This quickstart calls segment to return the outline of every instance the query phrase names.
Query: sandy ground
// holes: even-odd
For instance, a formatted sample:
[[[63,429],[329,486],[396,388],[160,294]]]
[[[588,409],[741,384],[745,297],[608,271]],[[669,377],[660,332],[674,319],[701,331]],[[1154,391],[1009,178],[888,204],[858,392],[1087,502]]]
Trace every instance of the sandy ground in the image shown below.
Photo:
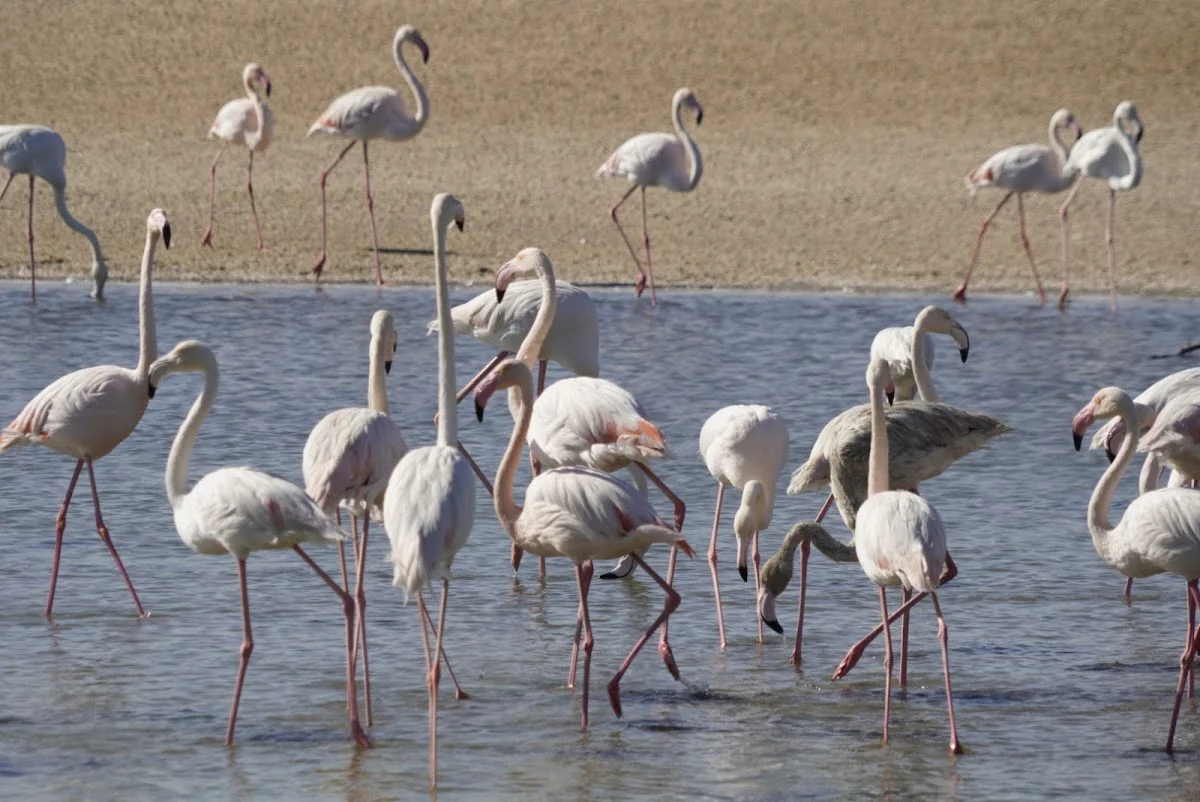
[[[171,280],[308,281],[319,245],[318,173],[341,145],[327,137],[304,138],[306,128],[336,95],[364,84],[403,85],[388,52],[395,27],[414,22],[432,47],[430,63],[414,67],[431,97],[431,121],[415,140],[372,147],[373,189],[388,281],[430,281],[428,202],[437,191],[452,191],[466,203],[468,228],[451,242],[455,279],[475,279],[528,244],[546,248],[565,277],[583,282],[633,282],[633,267],[606,213],[624,185],[593,178],[597,166],[626,136],[670,128],[669,101],[675,87],[692,86],[706,109],[696,137],[706,162],[703,181],[693,194],[650,192],[650,226],[659,285],[952,289],[966,264],[979,222],[1000,196],[992,191],[970,201],[962,178],[992,152],[1011,144],[1043,141],[1050,112],[1065,105],[1089,128],[1107,125],[1118,100],[1134,99],[1146,125],[1143,184],[1117,201],[1118,278],[1122,293],[1200,292],[1192,256],[1200,202],[1200,5],[1192,0],[982,3],[957,0],[818,0],[814,2],[622,0],[577,3],[465,0],[456,3],[292,0],[72,0],[6,0],[0,61],[0,121],[50,124],[68,139],[69,205],[101,236],[115,279],[135,276],[149,209],[162,205],[172,218],[176,246],[163,260],[160,276]],[[203,137],[219,105],[239,94],[240,69],[249,59],[261,62],[273,78],[276,143],[256,164],[255,189],[271,254],[257,254],[245,195],[245,151],[227,156],[219,173],[214,251],[198,246],[206,218],[208,165],[218,146]],[[358,152],[330,178],[330,281],[367,281],[372,272]],[[1073,213],[1074,284],[1079,291],[1106,289],[1105,186],[1090,181]],[[1017,242],[1015,208],[1004,210],[985,246],[975,285],[980,289],[1029,289],[1032,280]],[[46,185],[39,186],[35,219],[42,276],[85,275],[87,245],[57,221]],[[1034,196],[1026,202],[1030,236],[1049,290],[1057,285],[1061,267],[1056,198]],[[25,275],[24,186],[18,181],[0,206],[0,278]],[[630,203],[626,220],[637,229],[637,205]]]

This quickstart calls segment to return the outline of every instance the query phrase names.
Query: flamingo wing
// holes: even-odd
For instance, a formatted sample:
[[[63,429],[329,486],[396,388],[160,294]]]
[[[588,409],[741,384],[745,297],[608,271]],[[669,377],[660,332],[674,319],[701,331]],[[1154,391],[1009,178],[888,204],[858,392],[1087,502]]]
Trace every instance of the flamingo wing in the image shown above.
[[[946,539],[944,526],[936,510],[923,498],[904,491],[891,491],[876,494],[863,503],[858,512],[858,524],[855,530],[855,551],[861,566],[869,578],[877,584],[885,586],[900,585],[923,592],[936,591],[945,563]]]
[[[589,377],[574,377],[551,384],[534,405],[528,440],[536,458],[549,466],[584,465],[603,471],[617,470],[631,463],[670,456],[662,432],[648,419],[642,406],[632,394],[610,381]]]
[[[314,427],[306,443],[303,454],[303,470],[306,492],[327,513],[332,513],[338,502],[349,501],[353,508],[366,504],[375,505],[393,470],[408,449],[400,430],[387,414],[363,408],[348,408],[331,412]]]
[[[346,93],[335,99],[309,128],[308,135],[317,132],[342,135],[375,134],[390,121],[380,118],[404,117],[406,113],[403,100],[393,88],[381,86],[370,86],[359,88]]]
[[[664,185],[670,188],[687,183],[688,167],[686,151],[675,135],[664,133],[644,133],[630,138],[615,150],[597,171],[597,177],[606,178],[614,177],[621,178],[642,186]]]

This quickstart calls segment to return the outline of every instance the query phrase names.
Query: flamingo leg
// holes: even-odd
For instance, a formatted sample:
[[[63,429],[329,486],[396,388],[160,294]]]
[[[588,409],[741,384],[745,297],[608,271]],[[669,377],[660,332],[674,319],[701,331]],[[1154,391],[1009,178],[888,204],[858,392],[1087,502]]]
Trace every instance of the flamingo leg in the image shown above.
[[[539,359],[539,368],[537,388],[537,393],[539,397],[544,391],[546,375],[548,365],[548,361],[545,359]]]
[[[1165,751],[1170,754],[1173,750],[1173,742],[1178,716],[1187,682],[1194,658],[1198,639],[1200,639],[1200,633],[1189,632],[1189,636],[1185,645],[1185,649],[1180,658],[1180,672],[1173,711],[1170,723]],[[1200,587],[1195,580],[1189,580],[1187,584],[1189,596],[1193,604],[1200,603]]]
[[[56,519],[56,539],[49,590],[45,614],[47,618],[51,618],[60,563],[63,539],[65,531],[67,511],[85,461],[80,458],[77,463],[65,497],[62,506]]]
[[[346,671],[348,694],[350,701],[349,715],[351,736],[359,746],[370,747],[371,743],[360,723],[354,670],[356,622],[354,598],[339,586],[298,544],[291,548],[305,561],[342,601],[345,623]]]
[[[752,559],[754,567],[755,589],[755,599],[759,598],[760,588],[760,569],[759,533],[756,530],[753,537],[752,554]],[[756,616],[758,628],[758,644],[764,644],[763,624],[761,616]]]
[[[249,149],[249,155],[247,175],[247,189],[249,197],[249,201],[255,226],[257,242],[257,247],[260,252],[268,252],[270,249],[265,245],[262,237],[259,219],[257,213],[253,190],[252,181],[253,157],[254,151]]]
[[[32,172],[29,176],[29,190],[27,224],[27,237],[30,263],[31,285],[31,297],[32,301],[36,302],[36,291],[35,268],[33,221],[34,199],[35,192],[34,179]]]
[[[681,676],[671,648],[669,642],[669,620],[664,620],[662,628],[658,650],[668,671],[676,681],[680,680]],[[670,551],[666,581],[669,585],[673,584],[678,552],[678,547],[673,545]]]
[[[620,718],[622,714],[619,683],[637,655],[659,626],[664,623],[679,605],[681,600],[678,592],[649,566],[640,555],[635,552],[631,555],[634,560],[665,592],[666,598],[663,610],[642,635],[608,684],[608,692],[610,703],[617,717]]]
[[[902,618],[901,627],[901,655],[900,664],[899,683],[901,687],[906,687],[907,683],[907,667],[909,632],[909,622],[910,616],[909,612],[905,612]],[[908,588],[903,588],[903,598],[904,602],[908,602],[912,596],[912,591]]]
[[[90,457],[85,457],[94,503],[97,532],[112,555],[119,571],[126,584],[135,604],[139,618],[147,617],[132,582],[129,577],[102,518],[97,488],[94,476],[92,461]]]
[[[376,222],[373,209],[373,199],[371,193],[370,184],[368,150],[368,141],[363,139],[362,148],[364,162],[365,190],[366,207],[368,211],[373,245],[373,253],[377,287],[385,286],[382,277]]]
[[[237,559],[237,567],[239,580],[243,622],[243,640],[240,650],[240,658],[230,715],[227,727],[225,742],[226,746],[232,746],[238,710],[247,668],[254,646],[251,628],[245,560]]]
[[[502,350],[479,371],[456,395],[456,403],[460,403],[469,394],[494,370],[499,363],[509,356],[509,352]],[[434,422],[436,426],[438,422],[438,417],[435,413]]]
[[[432,775],[431,780],[435,780],[434,758],[435,752],[433,745],[434,729],[436,717],[435,707],[436,695],[433,691],[433,684],[432,680],[435,665],[430,648],[430,636],[426,629],[425,620],[430,617],[424,602],[422,591],[418,590],[418,614],[420,625],[427,672],[426,677],[427,684],[429,717],[427,726],[427,730],[430,740],[430,766]]]
[[[1194,632],[1196,608],[1196,601],[1192,596],[1189,588],[1188,595],[1188,637],[1189,641],[1194,641]],[[1188,691],[1188,697],[1192,699],[1195,695],[1195,666],[1194,661],[1189,670]]]
[[[716,547],[719,528],[720,515],[723,497],[724,484],[718,482],[718,491],[711,538],[708,554],[708,560],[712,575],[716,608],[716,614],[719,632],[719,650],[724,650],[727,644],[723,619],[723,610],[721,600],[717,567],[718,560]]]
[[[478,465],[460,440],[456,445],[459,451],[466,460],[489,495],[493,497],[494,493],[492,483],[487,476]]]
[[[10,172],[8,177],[4,184],[3,188],[0,188],[0,201],[2,201],[8,190],[10,185],[15,177],[16,173]]]
[[[441,660],[443,661],[455,687],[455,696],[456,700],[464,700],[470,698],[469,694],[461,688],[454,673],[448,657],[445,652],[444,647],[439,650]],[[426,612],[426,623],[432,631],[435,629],[432,619],[427,610]]]
[[[1061,309],[1065,308],[1068,292],[1069,256],[1069,207],[1082,185],[1081,179],[1076,181],[1059,211],[1060,220],[1063,267],[1063,278],[1057,306]]]
[[[802,641],[805,610],[808,561],[811,549],[811,543],[806,540],[801,545],[801,572],[797,623],[795,644],[788,663],[799,666],[802,661]],[[834,502],[834,497],[831,493],[825,501],[815,519],[815,523],[821,523]]]
[[[890,701],[893,661],[893,650],[886,599],[886,590],[881,584],[879,588],[883,630],[885,638],[885,692],[883,722],[883,743],[887,745],[889,733]]]
[[[1114,224],[1116,192],[1110,188],[1106,232],[1106,240],[1110,281],[1110,301],[1112,310],[1115,314],[1117,307],[1115,261]]]
[[[635,463],[637,468],[671,501],[674,509],[674,521],[676,531],[682,532],[686,510],[686,505],[680,497],[675,493],[646,465],[642,463]]]
[[[593,635],[587,603],[587,597],[594,568],[592,562],[590,561],[576,567],[577,581],[580,597],[580,617],[584,631],[583,650],[584,654],[583,685],[581,706],[582,710],[581,723],[582,729],[586,730],[589,718],[588,713],[588,708],[590,677],[590,665],[594,642]],[[617,705],[619,717],[619,700]]]
[[[968,267],[961,284],[955,291],[952,296],[955,301],[965,302],[968,285],[979,256],[983,240],[988,227],[992,221],[1008,201],[1015,193],[1010,191],[1002,198],[992,212],[981,222],[977,238]],[[1020,204],[1020,198],[1018,194],[1018,201]]]
[[[1128,577],[1126,581],[1123,596],[1127,603],[1131,600],[1131,596],[1133,587],[1133,577]]]
[[[945,684],[950,734],[950,751],[954,754],[961,754],[963,750],[958,738],[954,713],[951,679],[949,663],[948,630],[935,592],[930,596],[938,621],[938,637],[941,649]]]
[[[1032,270],[1041,305],[1045,303],[1045,295],[1044,291],[1032,252],[1029,240],[1026,231],[1025,218],[1023,208],[1023,194],[1017,193],[1017,203],[1019,223],[1019,238]]]
[[[357,141],[353,141],[344,148],[330,165],[319,176],[319,183],[321,203],[321,254],[312,271],[316,276],[318,281],[327,260],[327,215],[326,194],[325,190],[327,178],[338,164],[357,143]]]
[[[640,278],[635,286],[635,296],[639,297],[646,287],[647,275],[641,264],[631,243],[620,224],[618,216],[618,209],[633,193],[638,188],[635,184],[623,195],[619,201],[610,208],[610,215],[630,253],[640,274]]]
[[[358,537],[358,517],[353,517],[353,543],[355,552],[356,574],[354,595],[355,599],[357,628],[356,635],[356,657],[358,648],[362,649],[366,724],[368,728],[373,727],[373,718],[367,637],[365,621],[365,610],[366,604],[364,583],[368,530],[370,518],[369,514],[363,518],[361,544]]]
[[[210,205],[208,225],[203,235],[201,245],[204,246],[212,247],[212,238],[215,204],[215,178],[218,164],[226,151],[229,143],[223,143],[210,166]]]
[[[646,263],[645,262],[646,273],[649,279],[649,283],[652,299],[652,306],[656,306],[657,303],[651,263],[650,242],[648,234],[645,186],[641,186],[641,195],[643,242],[645,251]]]
[[[575,686],[575,681],[581,637],[584,622],[583,617],[583,606],[581,605],[577,614],[577,622],[573,638],[570,670],[568,676],[567,688],[572,690]],[[594,564],[590,560],[583,563],[585,584],[585,592],[590,589],[590,585],[594,571]]]
[[[440,680],[440,659],[433,659],[431,669],[429,673],[430,735],[430,778],[431,786],[437,786],[437,706],[438,688]],[[443,578],[441,599],[439,607],[439,614],[434,655],[441,655],[448,596],[448,579]]]

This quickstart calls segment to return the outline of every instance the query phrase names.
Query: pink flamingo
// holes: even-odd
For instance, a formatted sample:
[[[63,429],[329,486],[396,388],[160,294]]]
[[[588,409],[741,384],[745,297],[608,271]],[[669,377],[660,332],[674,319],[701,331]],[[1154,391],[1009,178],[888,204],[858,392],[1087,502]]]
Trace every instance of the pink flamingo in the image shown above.
[[[1147,577],[1162,573],[1173,573],[1186,579],[1188,602],[1188,629],[1185,647],[1180,659],[1180,672],[1165,751],[1171,752],[1180,706],[1192,669],[1200,631],[1193,631],[1196,608],[1200,601],[1200,494],[1191,489],[1169,488],[1143,493],[1131,502],[1115,526],[1110,523],[1109,511],[1114,493],[1139,444],[1140,436],[1137,409],[1128,395],[1115,386],[1101,389],[1074,418],[1072,428],[1076,451],[1080,448],[1084,434],[1096,419],[1119,417],[1124,421],[1127,434],[1115,460],[1107,468],[1093,492],[1088,507],[1087,522],[1095,550],[1106,563],[1127,577]]]
[[[1106,230],[1111,302],[1114,312],[1117,306],[1116,295],[1115,253],[1113,232],[1116,192],[1132,190],[1140,184],[1143,167],[1139,147],[1144,128],[1133,103],[1124,100],[1114,109],[1113,126],[1092,130],[1077,141],[1063,168],[1063,175],[1073,177],[1080,175],[1106,181],[1110,189]],[[1064,271],[1064,285],[1059,301],[1060,307],[1066,303],[1066,280],[1069,258],[1068,210],[1083,182],[1077,182],[1060,209]],[[1124,125],[1131,125],[1137,132],[1132,138],[1125,130]]]
[[[1083,134],[1082,129],[1068,109],[1060,109],[1051,116],[1049,127],[1049,145],[1032,144],[1009,147],[993,155],[967,176],[966,183],[972,198],[981,187],[997,187],[1007,191],[992,212],[982,222],[968,268],[961,284],[953,295],[955,301],[965,302],[968,284],[979,256],[984,236],[989,225],[1007,202],[1016,194],[1019,223],[1019,237],[1034,276],[1040,302],[1045,303],[1045,295],[1026,232],[1022,195],[1027,192],[1053,194],[1063,191],[1076,180],[1073,174],[1064,175],[1063,168],[1068,158],[1068,148],[1061,139],[1061,131],[1065,128],[1073,132],[1077,141]],[[1066,277],[1065,273],[1060,301],[1066,297]]]
[[[703,167],[700,151],[691,136],[683,127],[680,113],[685,105],[694,110],[696,124],[700,125],[703,114],[702,108],[694,93],[688,87],[675,91],[672,102],[672,117],[675,133],[643,133],[628,139],[609,156],[596,172],[598,178],[623,178],[634,185],[610,209],[610,215],[641,274],[634,291],[639,298],[649,280],[653,306],[657,304],[651,265],[650,242],[647,231],[645,191],[648,186],[661,186],[673,192],[689,192],[695,189],[701,179]],[[619,222],[618,209],[636,189],[641,189],[643,234],[646,264],[643,268],[634,249]]]
[[[617,717],[622,715],[619,683],[638,653],[681,602],[678,592],[643,561],[639,553],[654,543],[668,544],[692,556],[692,549],[677,531],[670,529],[636,488],[604,472],[582,467],[567,467],[547,470],[534,477],[526,490],[524,507],[517,506],[513,494],[515,476],[532,416],[533,378],[524,362],[513,359],[504,361],[476,390],[476,406],[480,411],[497,390],[512,388],[516,418],[512,436],[496,474],[494,501],[497,517],[514,543],[538,557],[565,557],[575,563],[580,600],[578,623],[584,634],[582,727],[588,726],[588,695],[591,657],[594,641],[586,599],[593,572],[592,560],[613,559],[628,553],[663,590],[667,597],[663,610],[642,635],[608,684],[609,701]],[[567,687],[574,686],[575,649]],[[672,660],[666,666],[678,680],[678,671]]]
[[[218,469],[205,475],[188,490],[188,465],[200,428],[214,405],[219,384],[219,369],[213,352],[201,342],[184,341],[150,367],[150,385],[155,388],[173,373],[204,372],[204,387],[178,431],[167,461],[165,484],[179,538],[196,553],[215,556],[232,555],[237,561],[244,634],[225,744],[232,744],[245,676],[254,645],[251,627],[245,563],[252,551],[290,549],[297,553],[341,599],[345,618],[347,704],[352,738],[363,747],[371,744],[359,721],[354,677],[355,601],[308,556],[301,544],[326,544],[343,542],[346,534],[298,487],[288,481],[248,467]]]
[[[27,238],[29,251],[31,286],[31,298],[36,302],[36,291],[33,222],[34,180],[38,176],[51,185],[57,211],[66,225],[87,239],[92,249],[91,275],[93,279],[92,297],[101,300],[108,273],[98,238],[92,230],[74,218],[66,206],[65,196],[66,182],[65,170],[66,146],[60,134],[47,127],[36,125],[0,125],[0,165],[9,171],[9,176],[0,192],[1,201],[17,173],[29,175],[29,198],[27,222]]]
[[[378,86],[361,87],[344,94],[334,100],[310,127],[308,134],[321,133],[348,138],[352,140],[319,176],[321,200],[321,254],[313,270],[319,280],[327,258],[326,204],[325,187],[328,176],[341,160],[358,142],[362,143],[364,166],[366,204],[370,220],[377,286],[383,286],[377,233],[370,187],[368,145],[370,140],[403,141],[415,137],[422,129],[428,117],[428,99],[424,89],[405,61],[402,52],[402,45],[408,41],[418,48],[425,63],[429,57],[429,47],[413,25],[403,25],[396,32],[393,43],[393,57],[398,68],[415,97],[416,113],[410,117],[399,93],[394,88]]]
[[[242,82],[247,96],[229,101],[218,111],[207,137],[222,139],[222,144],[210,167],[210,208],[208,225],[202,239],[202,246],[212,247],[213,218],[215,203],[215,178],[218,163],[230,144],[246,146],[248,151],[247,189],[256,232],[258,251],[269,251],[263,241],[253,193],[252,180],[253,157],[256,152],[264,152],[272,142],[274,122],[273,115],[256,89],[256,85],[261,85],[268,98],[271,92],[271,82],[262,67],[254,62],[243,67]]]
[[[133,370],[109,365],[81,369],[59,378],[36,395],[16,418],[0,432],[0,452],[28,445],[44,446],[75,458],[76,466],[56,522],[56,541],[45,616],[52,615],[68,507],[83,467],[87,466],[93,499],[97,532],[111,553],[132,597],[139,617],[146,614],[103,521],[92,462],[107,455],[134,431],[155,392],[155,386],[150,380],[150,368],[157,355],[157,348],[151,276],[159,238],[169,248],[171,232],[169,220],[161,209],[153,209],[147,220],[147,237],[141,268],[139,301],[140,315],[140,343],[138,364]]]

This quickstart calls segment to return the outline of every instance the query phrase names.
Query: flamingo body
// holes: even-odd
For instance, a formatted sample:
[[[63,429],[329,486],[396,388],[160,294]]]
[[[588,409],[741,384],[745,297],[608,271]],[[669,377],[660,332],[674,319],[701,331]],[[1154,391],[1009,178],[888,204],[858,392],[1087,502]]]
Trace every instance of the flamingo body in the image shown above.
[[[345,502],[356,516],[362,517],[377,500],[386,487],[391,473],[408,449],[400,430],[387,413],[361,408],[346,408],[329,413],[314,427],[305,446],[303,460],[306,491],[326,513],[333,511],[338,502]]]
[[[263,110],[264,122],[261,136],[256,136],[260,130],[254,103],[247,98],[237,98],[226,103],[218,112],[208,133],[208,137],[219,139],[230,144],[245,146],[256,152],[264,152],[273,141],[274,115],[265,104]]]
[[[309,128],[308,134],[321,133],[358,140],[381,139],[392,141],[402,141],[411,138],[420,132],[424,122],[415,119],[410,115],[402,98],[394,88],[383,86],[366,86],[348,92],[335,99]]]
[[[993,187],[1015,192],[1037,192],[1049,194],[1060,192],[1070,184],[1062,178],[1063,160],[1049,146],[1037,144],[1011,146],[994,154],[967,176],[967,183],[972,192],[980,188]]]
[[[1155,451],[1177,473],[1192,479],[1200,479],[1200,390],[1194,390],[1176,397],[1162,407],[1154,423],[1140,443],[1139,450],[1144,452]]]
[[[914,326],[909,326],[885,328],[879,331],[872,342],[870,353],[870,359],[881,358],[888,363],[894,387],[894,400],[899,401],[913,400],[917,393],[913,360],[914,356]],[[922,333],[926,371],[932,369],[935,356],[933,338],[929,333]]]
[[[594,377],[573,377],[552,383],[534,403],[527,441],[536,460],[547,467],[578,465],[607,472],[619,470],[634,462],[642,463],[669,455],[663,434],[648,418],[643,407],[633,395],[613,382]]]
[[[741,489],[749,482],[756,480],[762,483],[767,494],[767,501],[765,519],[759,521],[759,529],[769,526],[773,511],[773,503],[778,477],[787,459],[789,448],[789,434],[785,420],[771,408],[763,405],[732,405],[719,410],[708,418],[702,428],[699,439],[699,451],[710,474],[720,483]]]
[[[1191,368],[1175,372],[1155,382],[1133,399],[1138,415],[1139,428],[1144,432],[1155,423],[1158,415],[1167,403],[1178,396],[1200,388],[1200,368]],[[1091,442],[1090,450],[1106,449],[1113,456],[1124,437],[1125,429],[1123,420],[1118,417],[1110,420],[1098,429]]]
[[[924,498],[905,491],[888,491],[872,495],[859,507],[854,539],[856,555],[866,575],[879,586],[902,586],[906,589],[926,592],[937,591],[945,563],[946,545],[945,529],[937,512]]]
[[[675,134],[657,132],[639,134],[627,140],[610,155],[597,171],[597,178],[622,178],[638,186],[660,186],[674,192],[687,192],[694,188],[689,183],[688,151]]]

